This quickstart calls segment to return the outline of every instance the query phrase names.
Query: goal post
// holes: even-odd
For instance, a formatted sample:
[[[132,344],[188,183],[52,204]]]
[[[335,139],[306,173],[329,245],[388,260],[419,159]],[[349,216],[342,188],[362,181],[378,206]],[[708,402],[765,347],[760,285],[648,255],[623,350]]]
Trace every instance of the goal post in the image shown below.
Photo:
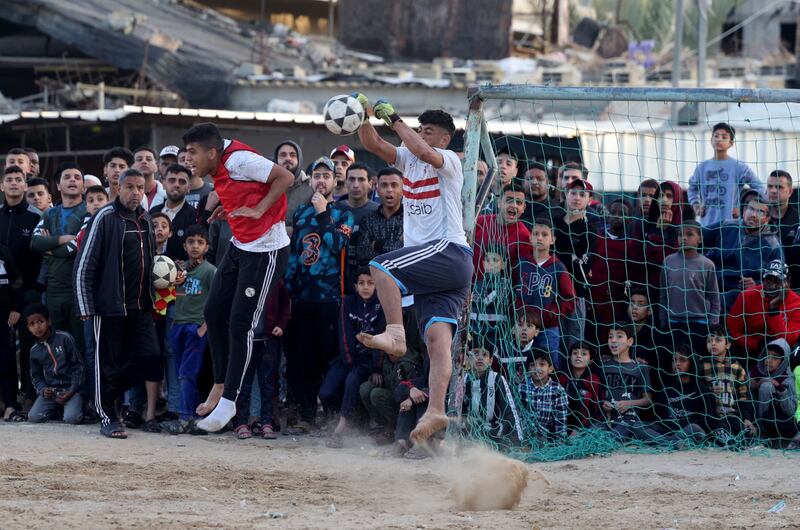
[[[503,146],[518,145],[519,165],[536,160],[554,174],[567,161],[577,162],[587,170],[599,211],[603,211],[606,201],[625,198],[630,208],[636,205],[638,184],[647,179],[673,182],[685,190],[696,165],[713,157],[711,130],[715,123],[727,122],[737,129],[732,155],[751,167],[755,175],[765,183],[770,172],[780,168],[797,177],[800,172],[800,90],[761,88],[720,89],[643,87],[563,87],[520,85],[481,85],[468,89],[468,113],[465,126],[463,166],[464,184],[462,192],[464,225],[469,243],[474,245],[475,225],[480,214],[486,212],[483,198],[499,190],[494,181],[501,177],[496,155],[498,137],[503,139]],[[511,449],[516,455],[529,460],[549,460],[578,457],[618,446],[608,436],[583,435],[555,442],[542,440],[535,415],[525,411],[517,381],[509,381],[513,396],[510,405],[523,428],[522,452]],[[497,355],[509,355],[513,324],[504,324],[496,339],[485,341],[486,326],[469,318],[474,308],[468,306],[459,329],[459,340],[454,343],[456,361],[449,410],[461,415],[464,396],[463,377],[468,344],[491,343]],[[598,313],[590,311],[576,317],[561,314],[559,324],[559,370],[564,370],[568,359],[565,322],[571,318],[599,328],[606,323],[594,319]],[[668,365],[650,366],[652,393],[661,392],[672,375]],[[671,356],[678,344],[674,336],[661,334],[653,347],[663,347]],[[488,165],[488,173],[481,186],[477,172],[480,159]],[[663,263],[648,262],[646,257],[634,257],[644,269],[661,267]],[[554,202],[561,192],[551,176],[549,191]],[[563,149],[559,137],[577,141],[578,148]],[[654,313],[666,310],[659,298],[650,301]],[[695,369],[701,371],[704,352],[696,352]],[[629,280],[623,288],[627,298],[636,288]],[[512,320],[517,309],[513,300],[506,307]],[[595,333],[593,347],[601,349],[605,346]],[[650,421],[657,421],[654,411],[641,412]],[[732,434],[736,444],[743,441],[741,431]],[[523,182],[525,171],[521,168],[516,182]],[[612,294],[610,303],[624,304]],[[515,281],[507,270],[505,281]],[[699,443],[714,444],[710,437]],[[592,297],[587,286],[587,306]]]

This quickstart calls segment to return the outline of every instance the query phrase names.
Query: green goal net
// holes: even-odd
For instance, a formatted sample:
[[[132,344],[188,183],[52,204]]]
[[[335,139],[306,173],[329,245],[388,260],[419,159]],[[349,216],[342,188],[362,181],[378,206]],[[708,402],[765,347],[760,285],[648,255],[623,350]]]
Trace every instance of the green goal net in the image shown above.
[[[464,216],[475,254],[475,273],[469,309],[465,316],[449,404],[461,435],[484,441],[526,460],[555,460],[608,452],[624,446],[659,451],[705,446],[741,449],[755,447],[794,448],[798,432],[796,345],[800,336],[800,265],[796,181],[800,168],[800,95],[797,91],[764,89],[568,88],[521,86],[481,86],[470,91],[464,150]]]

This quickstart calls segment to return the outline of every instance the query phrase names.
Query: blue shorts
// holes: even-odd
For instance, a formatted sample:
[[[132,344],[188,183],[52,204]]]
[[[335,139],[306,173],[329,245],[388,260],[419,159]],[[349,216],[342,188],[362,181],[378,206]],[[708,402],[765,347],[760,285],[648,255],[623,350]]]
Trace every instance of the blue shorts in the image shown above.
[[[376,257],[370,264],[388,274],[397,284],[403,295],[413,294],[415,311],[422,336],[433,322],[449,322],[456,328],[462,313],[473,275],[472,252],[467,247],[444,240],[436,240],[425,244],[402,248]]]

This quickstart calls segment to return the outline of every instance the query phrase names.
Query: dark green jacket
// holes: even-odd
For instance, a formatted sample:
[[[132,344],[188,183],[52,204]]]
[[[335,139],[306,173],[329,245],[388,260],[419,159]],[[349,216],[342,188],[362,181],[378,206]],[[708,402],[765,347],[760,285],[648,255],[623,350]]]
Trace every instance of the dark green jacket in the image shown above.
[[[71,297],[73,292],[72,273],[74,261],[77,254],[76,245],[65,244],[59,245],[58,238],[63,235],[78,235],[87,212],[85,201],[73,207],[63,226],[61,221],[63,208],[61,204],[52,208],[45,213],[35,231],[31,243],[31,249],[44,254],[47,259],[47,292],[49,296],[63,294]]]

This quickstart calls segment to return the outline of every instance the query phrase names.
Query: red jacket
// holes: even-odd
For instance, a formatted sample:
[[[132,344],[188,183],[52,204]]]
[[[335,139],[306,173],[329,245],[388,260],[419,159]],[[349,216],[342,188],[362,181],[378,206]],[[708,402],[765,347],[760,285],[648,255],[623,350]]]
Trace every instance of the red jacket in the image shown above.
[[[475,228],[473,263],[477,280],[483,278],[483,263],[484,253],[491,247],[504,249],[506,257],[506,270],[511,270],[520,262],[520,258],[531,255],[530,233],[523,223],[518,221],[509,225],[500,225],[495,214],[486,214],[478,217]]]
[[[751,354],[760,354],[767,340],[785,339],[792,348],[800,337],[800,295],[787,288],[783,304],[775,311],[769,310],[769,302],[763,295],[763,286],[757,285],[746,290],[737,297],[727,317],[727,324],[728,332],[734,342]]]
[[[645,278],[643,248],[640,241],[628,237],[613,239],[607,235],[598,237],[595,249],[595,254],[590,271],[589,285],[590,297],[594,308],[596,321],[606,324],[613,322],[626,314],[624,307],[626,300],[626,282],[630,281],[640,284],[644,283]]]

